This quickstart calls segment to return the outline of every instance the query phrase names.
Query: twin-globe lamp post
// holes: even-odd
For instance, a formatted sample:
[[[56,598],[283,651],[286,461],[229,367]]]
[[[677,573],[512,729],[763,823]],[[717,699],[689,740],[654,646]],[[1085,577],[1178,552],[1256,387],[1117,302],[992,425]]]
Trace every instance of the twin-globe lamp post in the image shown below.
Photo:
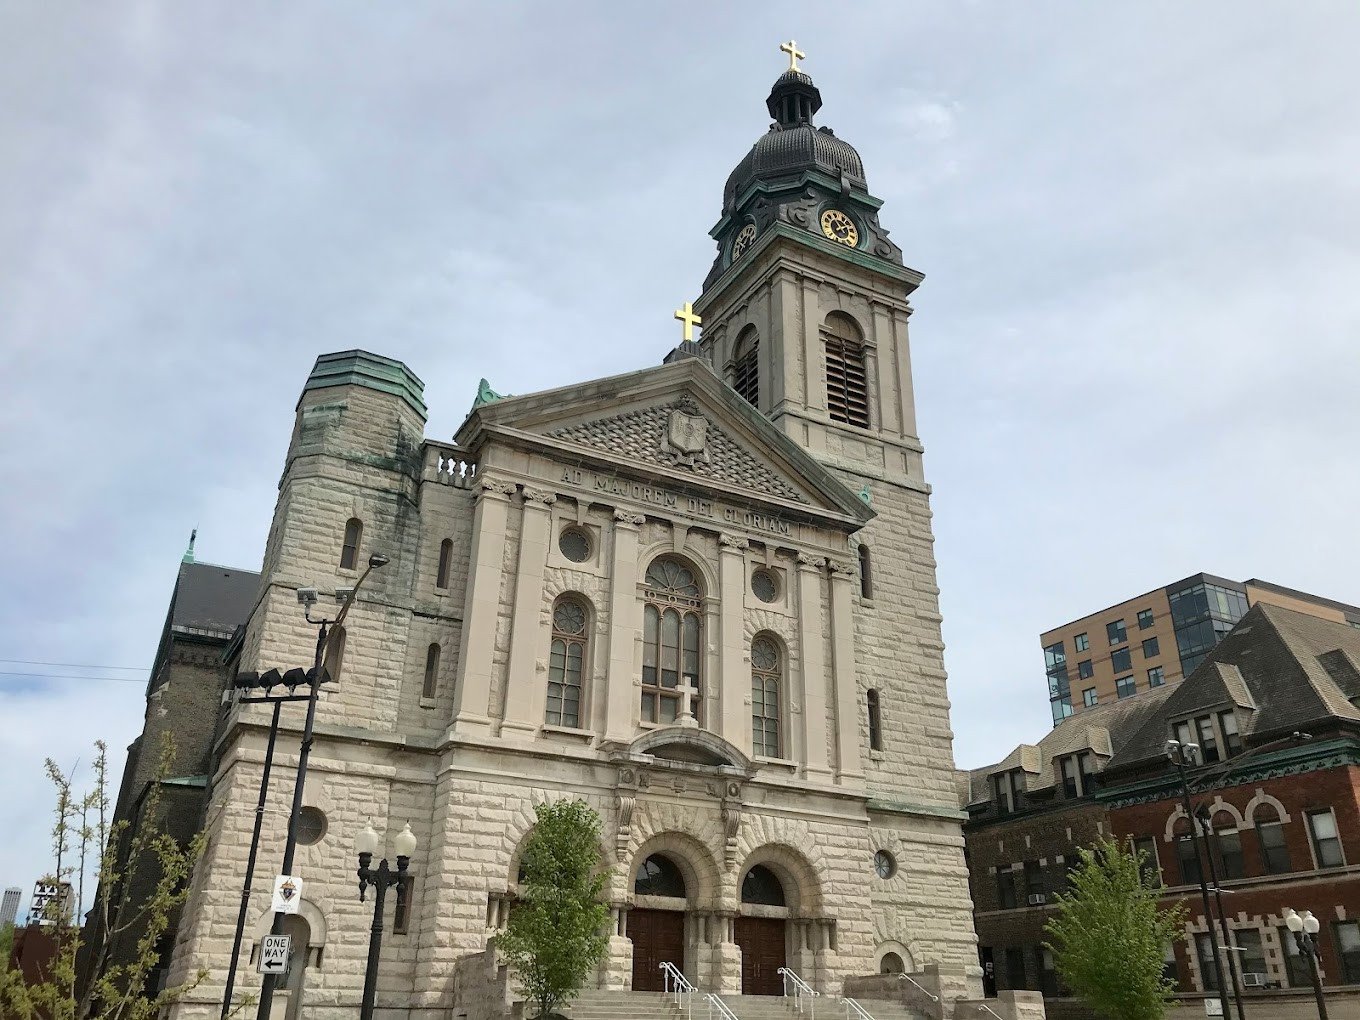
[[[417,840],[408,822],[391,842],[396,854],[396,870],[392,871],[385,856],[376,868],[371,867],[372,858],[382,846],[383,838],[370,824],[356,836],[355,847],[359,862],[358,873],[360,901],[364,901],[366,889],[371,886],[375,889],[374,915],[371,931],[360,1016],[360,1020],[371,1020],[374,1011],[377,974],[384,924],[384,906],[386,891],[390,888],[397,888],[399,910],[410,858],[417,845]]]
[[[1284,916],[1285,924],[1292,933],[1301,952],[1307,958],[1320,1020],[1328,1020],[1318,963],[1318,933],[1320,929],[1320,921],[1307,909],[1301,915],[1291,908],[1286,911]]]

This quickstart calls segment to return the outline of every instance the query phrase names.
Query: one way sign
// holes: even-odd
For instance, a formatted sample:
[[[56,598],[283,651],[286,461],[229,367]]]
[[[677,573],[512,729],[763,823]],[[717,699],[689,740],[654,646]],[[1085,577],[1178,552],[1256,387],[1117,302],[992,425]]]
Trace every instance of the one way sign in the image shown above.
[[[258,972],[262,974],[286,974],[289,960],[291,936],[287,935],[266,935],[263,941],[259,959]]]

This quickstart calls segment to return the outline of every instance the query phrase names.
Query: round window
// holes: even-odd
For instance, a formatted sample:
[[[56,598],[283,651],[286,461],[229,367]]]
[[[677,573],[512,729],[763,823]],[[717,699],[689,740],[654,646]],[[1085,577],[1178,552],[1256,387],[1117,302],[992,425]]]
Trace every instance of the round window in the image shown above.
[[[590,537],[586,531],[579,527],[570,527],[563,530],[559,540],[559,549],[568,560],[579,563],[588,560],[591,554],[591,542]]]
[[[752,592],[764,603],[773,603],[778,598],[778,586],[773,574],[769,570],[759,569],[754,572],[751,579]]]
[[[305,806],[300,811],[297,820],[297,843],[306,847],[318,843],[325,835],[327,828],[327,821],[325,813],[318,808],[310,806]]]
[[[880,878],[886,880],[891,878],[896,874],[897,866],[892,854],[880,849],[874,856],[875,871]]]

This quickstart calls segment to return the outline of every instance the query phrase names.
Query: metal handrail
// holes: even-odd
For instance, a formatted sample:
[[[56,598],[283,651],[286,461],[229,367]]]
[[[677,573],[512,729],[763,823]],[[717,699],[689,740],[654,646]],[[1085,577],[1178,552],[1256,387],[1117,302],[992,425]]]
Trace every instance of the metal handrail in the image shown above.
[[[904,973],[900,973],[898,979],[908,981],[929,997],[932,1001],[937,1003],[940,1001],[940,997],[931,992],[908,975]]]
[[[669,996],[674,996],[674,1002],[677,1007],[685,1009],[687,1020],[692,1020],[692,1004],[693,996],[697,989],[676,966],[668,961],[664,961],[658,967],[663,973],[664,993]]]
[[[791,984],[793,989],[794,1007],[798,1013],[803,1013],[803,999],[806,995],[808,1000],[810,1020],[815,1020],[815,998],[820,994],[806,982],[794,971],[786,967],[780,967],[777,972],[783,980],[784,992],[784,997],[788,998]]]
[[[840,1000],[846,1007],[846,1016],[847,1020],[851,1020],[851,1014],[852,1010],[857,1020],[875,1020],[854,998],[842,996]]]
[[[1002,1018],[989,1007],[984,1004],[978,1003],[967,1004],[972,1008],[982,1010],[999,1020],[1005,1020]]]
[[[723,1000],[714,993],[707,993],[705,999],[709,1005],[709,1020],[713,1020],[714,1011],[715,1007],[721,1020],[739,1020]]]

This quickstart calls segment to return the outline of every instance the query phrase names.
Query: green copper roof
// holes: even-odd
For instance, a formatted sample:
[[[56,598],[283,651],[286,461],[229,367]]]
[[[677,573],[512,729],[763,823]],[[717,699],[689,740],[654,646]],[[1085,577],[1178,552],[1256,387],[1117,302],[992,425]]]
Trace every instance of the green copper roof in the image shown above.
[[[302,392],[336,386],[357,385],[402,398],[425,419],[427,411],[423,398],[423,382],[402,362],[358,349],[319,355]]]

